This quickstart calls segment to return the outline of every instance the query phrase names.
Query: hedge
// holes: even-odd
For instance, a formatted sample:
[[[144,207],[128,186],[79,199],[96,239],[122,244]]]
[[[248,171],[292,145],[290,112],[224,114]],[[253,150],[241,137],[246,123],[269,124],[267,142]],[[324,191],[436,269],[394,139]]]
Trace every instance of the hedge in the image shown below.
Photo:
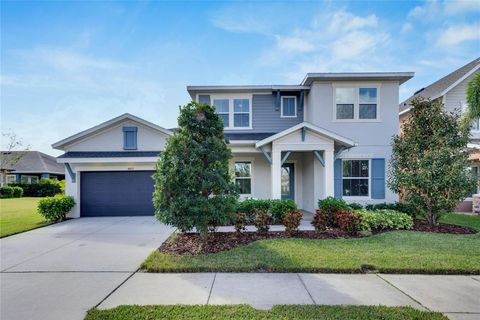
[[[37,209],[39,214],[45,217],[46,220],[55,222],[64,220],[66,218],[66,214],[74,207],[75,203],[74,198],[70,196],[65,196],[61,196],[51,197],[47,197],[40,200]]]
[[[60,181],[53,179],[41,179],[38,183],[34,183],[30,184],[24,182],[14,183],[8,185],[14,187],[19,187],[23,189],[23,196],[28,197],[48,197],[46,196],[52,197],[58,194],[62,193],[62,189]]]

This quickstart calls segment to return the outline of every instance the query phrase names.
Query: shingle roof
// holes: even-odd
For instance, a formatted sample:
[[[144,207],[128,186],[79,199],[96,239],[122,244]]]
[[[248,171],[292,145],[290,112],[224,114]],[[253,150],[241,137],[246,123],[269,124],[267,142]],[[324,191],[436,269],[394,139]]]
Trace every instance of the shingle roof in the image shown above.
[[[225,139],[230,140],[244,140],[251,141],[255,140],[255,141],[264,139],[275,134],[275,132],[254,133],[246,132],[238,132],[233,133],[229,132],[228,133],[224,133],[224,135]]]
[[[443,92],[468,73],[474,68],[480,65],[480,58],[477,58],[460,68],[433,83],[426,87],[419,90],[413,95],[401,103],[400,102],[399,111],[402,112],[410,107],[410,102],[416,97],[421,97],[435,99],[440,96]]]
[[[80,151],[71,152],[67,152],[57,158],[105,158],[126,157],[156,157],[160,155],[160,151]]]
[[[64,174],[65,170],[63,164],[57,163],[56,158],[54,157],[38,151],[13,151],[9,152],[5,151],[1,151],[1,157],[4,158],[4,157],[9,158],[17,157],[23,154],[17,163],[12,166],[8,169],[13,169],[17,173],[49,173]]]

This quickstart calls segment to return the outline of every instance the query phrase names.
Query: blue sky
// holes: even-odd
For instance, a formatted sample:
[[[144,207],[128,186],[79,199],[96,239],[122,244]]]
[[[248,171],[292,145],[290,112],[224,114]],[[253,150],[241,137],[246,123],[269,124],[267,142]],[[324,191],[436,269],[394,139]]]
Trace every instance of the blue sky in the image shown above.
[[[384,71],[415,71],[416,77],[402,86],[400,99],[406,98],[416,90],[480,56],[480,6],[478,1],[403,1],[249,2],[187,2],[131,1],[125,2],[1,1],[1,132],[12,130],[32,149],[57,155],[50,145],[54,142],[128,111],[167,128],[175,126],[179,106],[189,101],[186,85],[215,84],[299,84],[306,72]]]

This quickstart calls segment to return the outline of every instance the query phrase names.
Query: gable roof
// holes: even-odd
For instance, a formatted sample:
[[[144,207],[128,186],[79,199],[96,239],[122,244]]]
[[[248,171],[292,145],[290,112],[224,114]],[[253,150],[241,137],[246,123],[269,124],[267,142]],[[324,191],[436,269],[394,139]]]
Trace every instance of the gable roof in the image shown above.
[[[255,146],[258,148],[264,145],[272,142],[276,140],[303,128],[309,129],[309,130],[338,142],[348,147],[352,147],[357,144],[352,140],[325,129],[314,125],[308,122],[303,122],[266,138],[262,140],[257,142]]]
[[[56,158],[54,157],[38,151],[13,151],[9,152],[5,151],[1,151],[1,157],[17,157],[21,156],[17,163],[7,169],[15,171],[13,173],[44,173],[65,174],[65,172],[63,164],[57,163]]]
[[[169,136],[173,135],[173,132],[164,128],[133,115],[128,113],[126,113],[117,117],[102,123],[89,129],[80,132],[69,137],[52,144],[52,148],[61,149],[67,145],[80,140],[87,137],[95,134],[105,129],[110,128],[126,120],[131,120],[138,123]]]
[[[410,97],[401,103],[400,102],[399,111],[401,114],[409,111],[411,102],[414,98],[419,97],[429,98],[433,100],[444,95],[465,79],[475,72],[480,69],[480,57],[474,60],[447,75],[431,84],[426,87],[419,90]]]

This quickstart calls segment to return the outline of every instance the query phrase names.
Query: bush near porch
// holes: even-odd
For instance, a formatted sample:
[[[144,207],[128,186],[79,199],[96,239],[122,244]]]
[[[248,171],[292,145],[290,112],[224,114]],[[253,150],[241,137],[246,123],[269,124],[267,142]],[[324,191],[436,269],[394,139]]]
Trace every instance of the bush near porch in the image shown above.
[[[237,203],[237,207],[236,209],[237,213],[244,213],[247,218],[247,223],[252,223],[255,219],[255,215],[257,211],[264,211],[271,214],[272,218],[271,224],[281,224],[285,215],[291,211],[297,210],[297,204],[292,200],[266,199],[257,199],[249,198],[244,200]]]

